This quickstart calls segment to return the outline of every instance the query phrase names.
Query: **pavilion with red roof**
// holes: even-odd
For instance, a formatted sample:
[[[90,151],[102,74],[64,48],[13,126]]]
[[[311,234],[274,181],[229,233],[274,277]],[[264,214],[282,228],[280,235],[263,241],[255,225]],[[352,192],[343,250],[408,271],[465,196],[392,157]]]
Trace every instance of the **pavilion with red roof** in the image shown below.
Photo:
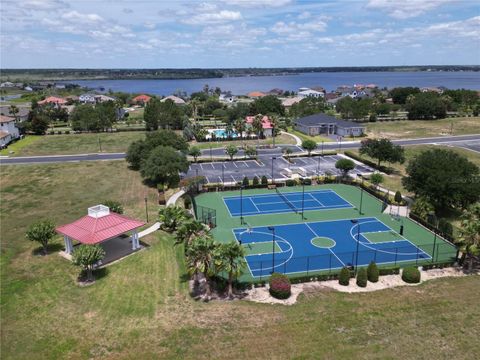
[[[261,119],[262,125],[262,132],[265,137],[271,137],[273,132],[273,126],[268,116],[264,115]],[[254,123],[255,116],[248,116],[244,119],[248,127],[252,127],[253,121]]]
[[[151,99],[151,97],[147,95],[143,94],[141,94],[132,99],[133,102],[137,104],[144,104],[148,103]]]
[[[137,229],[146,223],[109,211],[109,208],[103,205],[99,205],[88,208],[88,214],[72,223],[56,227],[56,231],[64,236],[65,250],[65,254],[69,256],[73,251],[73,245],[72,240],[75,240],[82,244],[91,245],[100,244],[106,252],[106,257],[109,257],[108,252],[116,251],[116,258],[124,256],[139,249],[140,245]],[[131,232],[131,236],[126,236],[126,232]]]

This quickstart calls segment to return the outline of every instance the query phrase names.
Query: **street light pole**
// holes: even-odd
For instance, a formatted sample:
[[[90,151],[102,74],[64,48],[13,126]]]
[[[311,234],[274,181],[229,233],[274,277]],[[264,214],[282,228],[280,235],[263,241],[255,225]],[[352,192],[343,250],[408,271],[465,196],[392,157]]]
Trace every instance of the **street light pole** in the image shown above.
[[[222,184],[223,186],[225,182],[224,179],[224,168],[225,166],[223,162],[222,163]]]
[[[302,220],[306,219],[304,217],[304,205],[305,185],[304,178],[301,178],[302,184]]]
[[[355,267],[354,272],[355,270],[355,275],[357,274],[358,262],[358,257],[359,247],[360,237],[359,239],[360,233],[360,223],[358,219],[353,219],[350,221],[354,224],[357,224],[357,241],[356,246],[355,263]]]
[[[269,230],[272,231],[272,264],[271,275],[274,271],[275,265],[275,228],[273,227],[268,227]]]
[[[362,211],[363,195],[363,177],[360,173],[358,176],[360,176],[362,180],[361,191],[360,203],[359,210],[359,214],[362,215],[363,215]]]
[[[273,185],[275,181],[274,180],[274,161],[276,158],[277,157],[272,157],[271,175],[272,181],[272,185]]]
[[[243,222],[243,186],[244,185],[240,186],[240,219],[241,225],[245,224]]]
[[[149,222],[148,213],[148,208],[147,203],[148,199],[147,201],[147,196],[144,197],[145,205],[146,216],[146,220],[147,224]]]
[[[320,161],[321,157],[319,156],[318,155],[317,170],[317,176],[321,175],[320,174]]]
[[[322,141],[322,157],[324,154],[324,141]]]

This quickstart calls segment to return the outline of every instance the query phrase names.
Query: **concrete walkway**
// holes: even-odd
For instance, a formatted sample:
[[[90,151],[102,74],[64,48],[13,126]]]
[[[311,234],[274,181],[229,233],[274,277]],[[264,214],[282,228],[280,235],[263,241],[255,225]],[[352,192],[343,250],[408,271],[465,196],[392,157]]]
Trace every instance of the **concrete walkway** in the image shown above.
[[[172,195],[167,201],[166,204],[166,206],[175,205],[178,199],[185,194],[185,190],[182,189]]]
[[[280,134],[284,134],[292,137],[295,139],[296,143],[295,145],[297,146],[301,146],[302,142],[302,141],[298,136],[288,132],[282,131],[281,130]]]

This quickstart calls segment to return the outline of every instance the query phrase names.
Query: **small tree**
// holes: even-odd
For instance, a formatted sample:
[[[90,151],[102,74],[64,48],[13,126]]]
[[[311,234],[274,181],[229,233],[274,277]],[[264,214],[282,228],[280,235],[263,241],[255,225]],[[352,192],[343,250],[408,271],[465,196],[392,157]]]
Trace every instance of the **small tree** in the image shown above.
[[[350,271],[347,267],[343,267],[340,272],[339,277],[339,284],[344,286],[348,286],[349,285],[350,277]]]
[[[480,255],[480,205],[478,202],[472,205],[466,210],[462,216],[460,238],[458,241],[462,255],[462,263],[465,258],[468,262],[468,271],[472,271],[473,267],[474,258]]]
[[[204,274],[205,278],[206,295],[206,299],[209,300],[211,296],[210,278],[215,274],[214,257],[217,245],[209,235],[203,235],[194,239],[190,246],[187,249],[186,255],[187,261],[187,268],[190,274],[193,274],[197,283],[198,280],[197,275],[199,272]]]
[[[411,209],[411,212],[415,214],[424,219],[426,219],[429,214],[434,212],[434,208],[432,204],[429,202],[427,198],[423,197],[418,197],[414,202]]]
[[[231,161],[232,160],[233,162],[233,158],[238,152],[238,150],[236,146],[234,145],[228,145],[225,149],[226,154],[229,155]]]
[[[372,158],[377,160],[377,166],[380,166],[381,162],[398,163],[402,163],[405,161],[404,150],[401,146],[395,145],[388,139],[366,139],[361,142],[361,146],[359,152],[360,154],[369,156]]]
[[[381,184],[384,180],[383,174],[376,172],[372,174],[370,178],[371,183],[375,186],[375,189],[378,189],[379,184]]]
[[[111,211],[118,214],[123,214],[124,212],[123,206],[122,206],[120,202],[113,200],[105,200],[104,202],[103,200],[103,205],[107,206],[110,210]]]
[[[356,282],[357,286],[362,287],[366,287],[367,285],[367,272],[365,268],[360,268],[357,273]]]
[[[399,206],[402,203],[403,199],[400,191],[396,191],[395,195],[394,196],[394,200]]]
[[[353,170],[355,167],[355,165],[353,161],[349,159],[340,159],[335,163],[335,167],[340,170],[342,171],[342,173],[343,177],[347,177],[349,171]]]
[[[176,206],[167,206],[159,210],[159,220],[161,228],[168,232],[174,232],[188,217],[186,212],[183,208]]]
[[[292,152],[293,154],[293,150],[289,147],[288,147],[283,150],[285,156],[290,163],[290,159]]]
[[[317,148],[317,143],[314,141],[309,139],[302,141],[302,148],[306,150],[308,152],[308,156],[310,156],[312,151]]]
[[[379,270],[375,262],[371,261],[367,268],[367,278],[370,282],[374,283],[378,282],[379,276]]]
[[[104,258],[105,252],[100,245],[88,245],[82,244],[75,249],[72,255],[72,260],[75,265],[80,266],[83,270],[87,272],[87,281],[94,281],[93,274],[93,269],[96,264]]]
[[[189,155],[193,157],[195,162],[197,162],[198,157],[201,155],[201,151],[198,147],[194,146],[192,146],[189,151]]]
[[[257,153],[257,151],[254,147],[248,146],[244,149],[244,154],[250,158],[252,158],[256,157]]]
[[[243,186],[248,187],[249,185],[249,180],[247,176],[244,177],[242,182]]]
[[[228,243],[223,243],[217,246],[215,250],[215,265],[218,271],[225,271],[228,275],[228,297],[231,298],[233,297],[233,282],[235,278],[241,275],[242,270],[245,266],[245,259],[244,261],[245,252],[244,248],[237,242],[230,242]]]
[[[268,185],[268,179],[264,174],[261,179],[261,184],[264,185]]]
[[[401,279],[407,283],[419,283],[421,279],[421,274],[417,267],[411,266],[403,269]]]
[[[269,280],[269,291],[271,295],[275,298],[280,299],[287,299],[291,294],[291,284],[289,278],[285,275],[278,273],[273,273]]]
[[[256,176],[254,176],[253,180],[252,178],[252,183],[254,186],[258,186],[260,182],[258,177]]]
[[[42,220],[35,223],[31,224],[26,232],[26,238],[31,241],[35,241],[41,244],[43,249],[44,254],[47,255],[48,251],[48,243],[55,234],[55,225],[52,221],[48,220]]]

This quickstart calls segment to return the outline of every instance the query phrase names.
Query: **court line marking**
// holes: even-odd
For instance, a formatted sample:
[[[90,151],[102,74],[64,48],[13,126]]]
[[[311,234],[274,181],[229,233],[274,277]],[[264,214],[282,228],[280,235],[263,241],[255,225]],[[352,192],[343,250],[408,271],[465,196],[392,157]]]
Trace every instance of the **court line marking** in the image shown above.
[[[314,193],[326,193],[328,192],[333,193],[331,192],[336,193],[334,190],[330,189],[325,189],[323,190],[315,190],[307,191],[305,192]],[[266,196],[270,196],[273,194],[248,194],[250,195],[245,195],[242,197],[250,196],[261,197]],[[282,192],[282,194],[300,194],[303,192],[301,191],[291,191],[287,192]],[[228,196],[224,196],[223,198],[240,198],[240,196],[238,195],[232,195]]]
[[[289,212],[295,212],[289,208],[284,208],[286,209],[280,209],[273,211],[251,212],[243,212],[243,216],[265,215],[269,215],[274,214]],[[309,211],[317,211],[333,209],[350,209],[350,207],[348,206],[324,206],[322,209],[317,206],[314,207],[304,207],[304,210]],[[239,213],[230,213],[232,217],[236,217],[242,215]],[[295,209],[298,210],[302,210],[300,209]]]
[[[324,207],[323,203],[322,203],[316,198],[309,193],[308,194],[312,199],[318,203],[323,207]]]
[[[254,206],[257,210],[259,212],[260,212],[259,208],[257,206],[250,197],[249,199],[250,201]]]
[[[344,262],[337,256],[335,252],[333,252],[331,248],[328,248],[328,249],[340,262],[343,266],[346,266]],[[304,223],[307,227],[313,234],[316,237],[320,237],[310,226],[308,223]],[[336,243],[335,241],[335,245],[336,247]]]

